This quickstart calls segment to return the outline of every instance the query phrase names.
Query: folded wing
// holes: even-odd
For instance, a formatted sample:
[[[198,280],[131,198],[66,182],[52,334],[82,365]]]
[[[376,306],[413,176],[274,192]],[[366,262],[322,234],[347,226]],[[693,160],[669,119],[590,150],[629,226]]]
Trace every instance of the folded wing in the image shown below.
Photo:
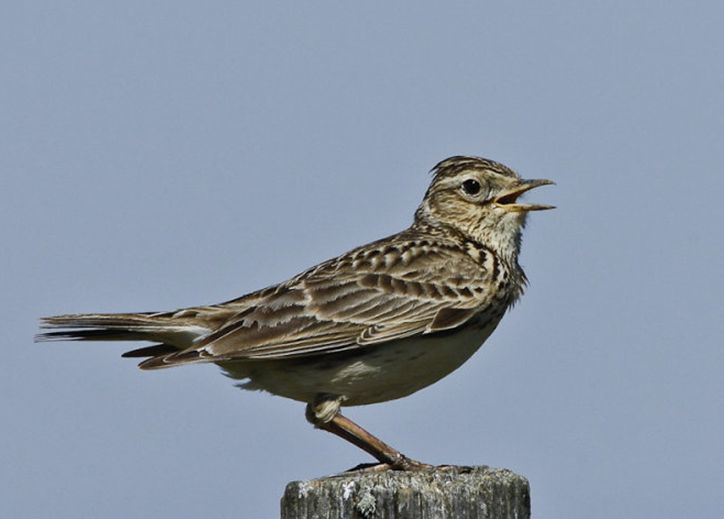
[[[143,369],[154,369],[189,363],[240,360],[288,359],[350,350],[421,334],[431,333],[459,326],[475,315],[487,298],[488,272],[458,247],[424,243],[413,240],[402,240],[394,243],[382,241],[375,247],[366,246],[320,265],[284,283],[217,306],[230,314],[229,319],[208,334],[198,339],[194,345],[177,352],[158,355],[141,363]]]

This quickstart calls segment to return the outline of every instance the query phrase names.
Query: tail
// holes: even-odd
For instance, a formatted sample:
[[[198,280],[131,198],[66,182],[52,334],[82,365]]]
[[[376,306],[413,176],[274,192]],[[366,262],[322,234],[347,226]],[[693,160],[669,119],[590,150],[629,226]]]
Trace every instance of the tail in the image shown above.
[[[159,344],[123,353],[123,357],[149,357],[171,353],[191,347],[196,339],[209,333],[211,330],[190,319],[167,313],[120,313],[116,314],[71,314],[42,318],[40,328],[50,330],[35,336],[35,342],[62,341],[151,341]]]

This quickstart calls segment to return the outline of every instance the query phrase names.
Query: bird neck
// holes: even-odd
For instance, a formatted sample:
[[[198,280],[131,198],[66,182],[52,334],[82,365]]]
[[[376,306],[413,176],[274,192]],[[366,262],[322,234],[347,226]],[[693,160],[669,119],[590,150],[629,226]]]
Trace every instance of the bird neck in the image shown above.
[[[410,230],[416,233],[437,236],[446,236],[462,243],[467,242],[475,243],[492,252],[512,268],[520,271],[518,258],[521,245],[522,233],[522,226],[517,225],[513,222],[503,228],[498,225],[493,227],[482,225],[475,226],[471,231],[465,232],[458,228],[435,218],[421,207],[417,212]]]

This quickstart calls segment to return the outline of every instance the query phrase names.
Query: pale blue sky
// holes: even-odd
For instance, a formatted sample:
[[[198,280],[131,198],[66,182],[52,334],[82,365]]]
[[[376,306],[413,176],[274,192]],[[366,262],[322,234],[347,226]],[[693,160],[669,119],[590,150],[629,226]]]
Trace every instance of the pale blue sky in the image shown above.
[[[546,177],[559,183],[530,197],[560,208],[531,216],[522,257],[531,287],[481,351],[457,372],[432,387],[401,401],[348,410],[348,415],[409,455],[433,463],[487,464],[512,469],[530,478],[535,518],[724,517],[724,301],[724,208],[724,10],[719,2],[356,2],[27,2],[7,3],[0,14],[0,240],[0,302],[5,320],[4,359],[0,367],[0,517],[275,517],[285,482],[333,473],[369,459],[362,452],[305,423],[302,404],[263,394],[239,391],[211,365],[145,373],[119,354],[132,344],[32,344],[37,316],[68,312],[158,310],[222,301],[288,277],[321,260],[408,226],[436,161],[454,154],[476,154],[504,162],[528,177]]]

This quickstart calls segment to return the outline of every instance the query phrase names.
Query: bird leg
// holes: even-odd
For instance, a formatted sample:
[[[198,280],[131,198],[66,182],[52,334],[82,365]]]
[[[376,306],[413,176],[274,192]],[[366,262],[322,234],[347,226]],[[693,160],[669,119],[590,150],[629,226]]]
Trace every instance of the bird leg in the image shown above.
[[[341,403],[339,398],[331,398],[326,396],[320,397],[312,404],[308,404],[306,410],[306,419],[317,428],[330,432],[350,442],[375,457],[381,463],[366,469],[377,470],[391,469],[396,470],[425,470],[432,466],[414,460],[407,457],[341,414],[339,410]]]

